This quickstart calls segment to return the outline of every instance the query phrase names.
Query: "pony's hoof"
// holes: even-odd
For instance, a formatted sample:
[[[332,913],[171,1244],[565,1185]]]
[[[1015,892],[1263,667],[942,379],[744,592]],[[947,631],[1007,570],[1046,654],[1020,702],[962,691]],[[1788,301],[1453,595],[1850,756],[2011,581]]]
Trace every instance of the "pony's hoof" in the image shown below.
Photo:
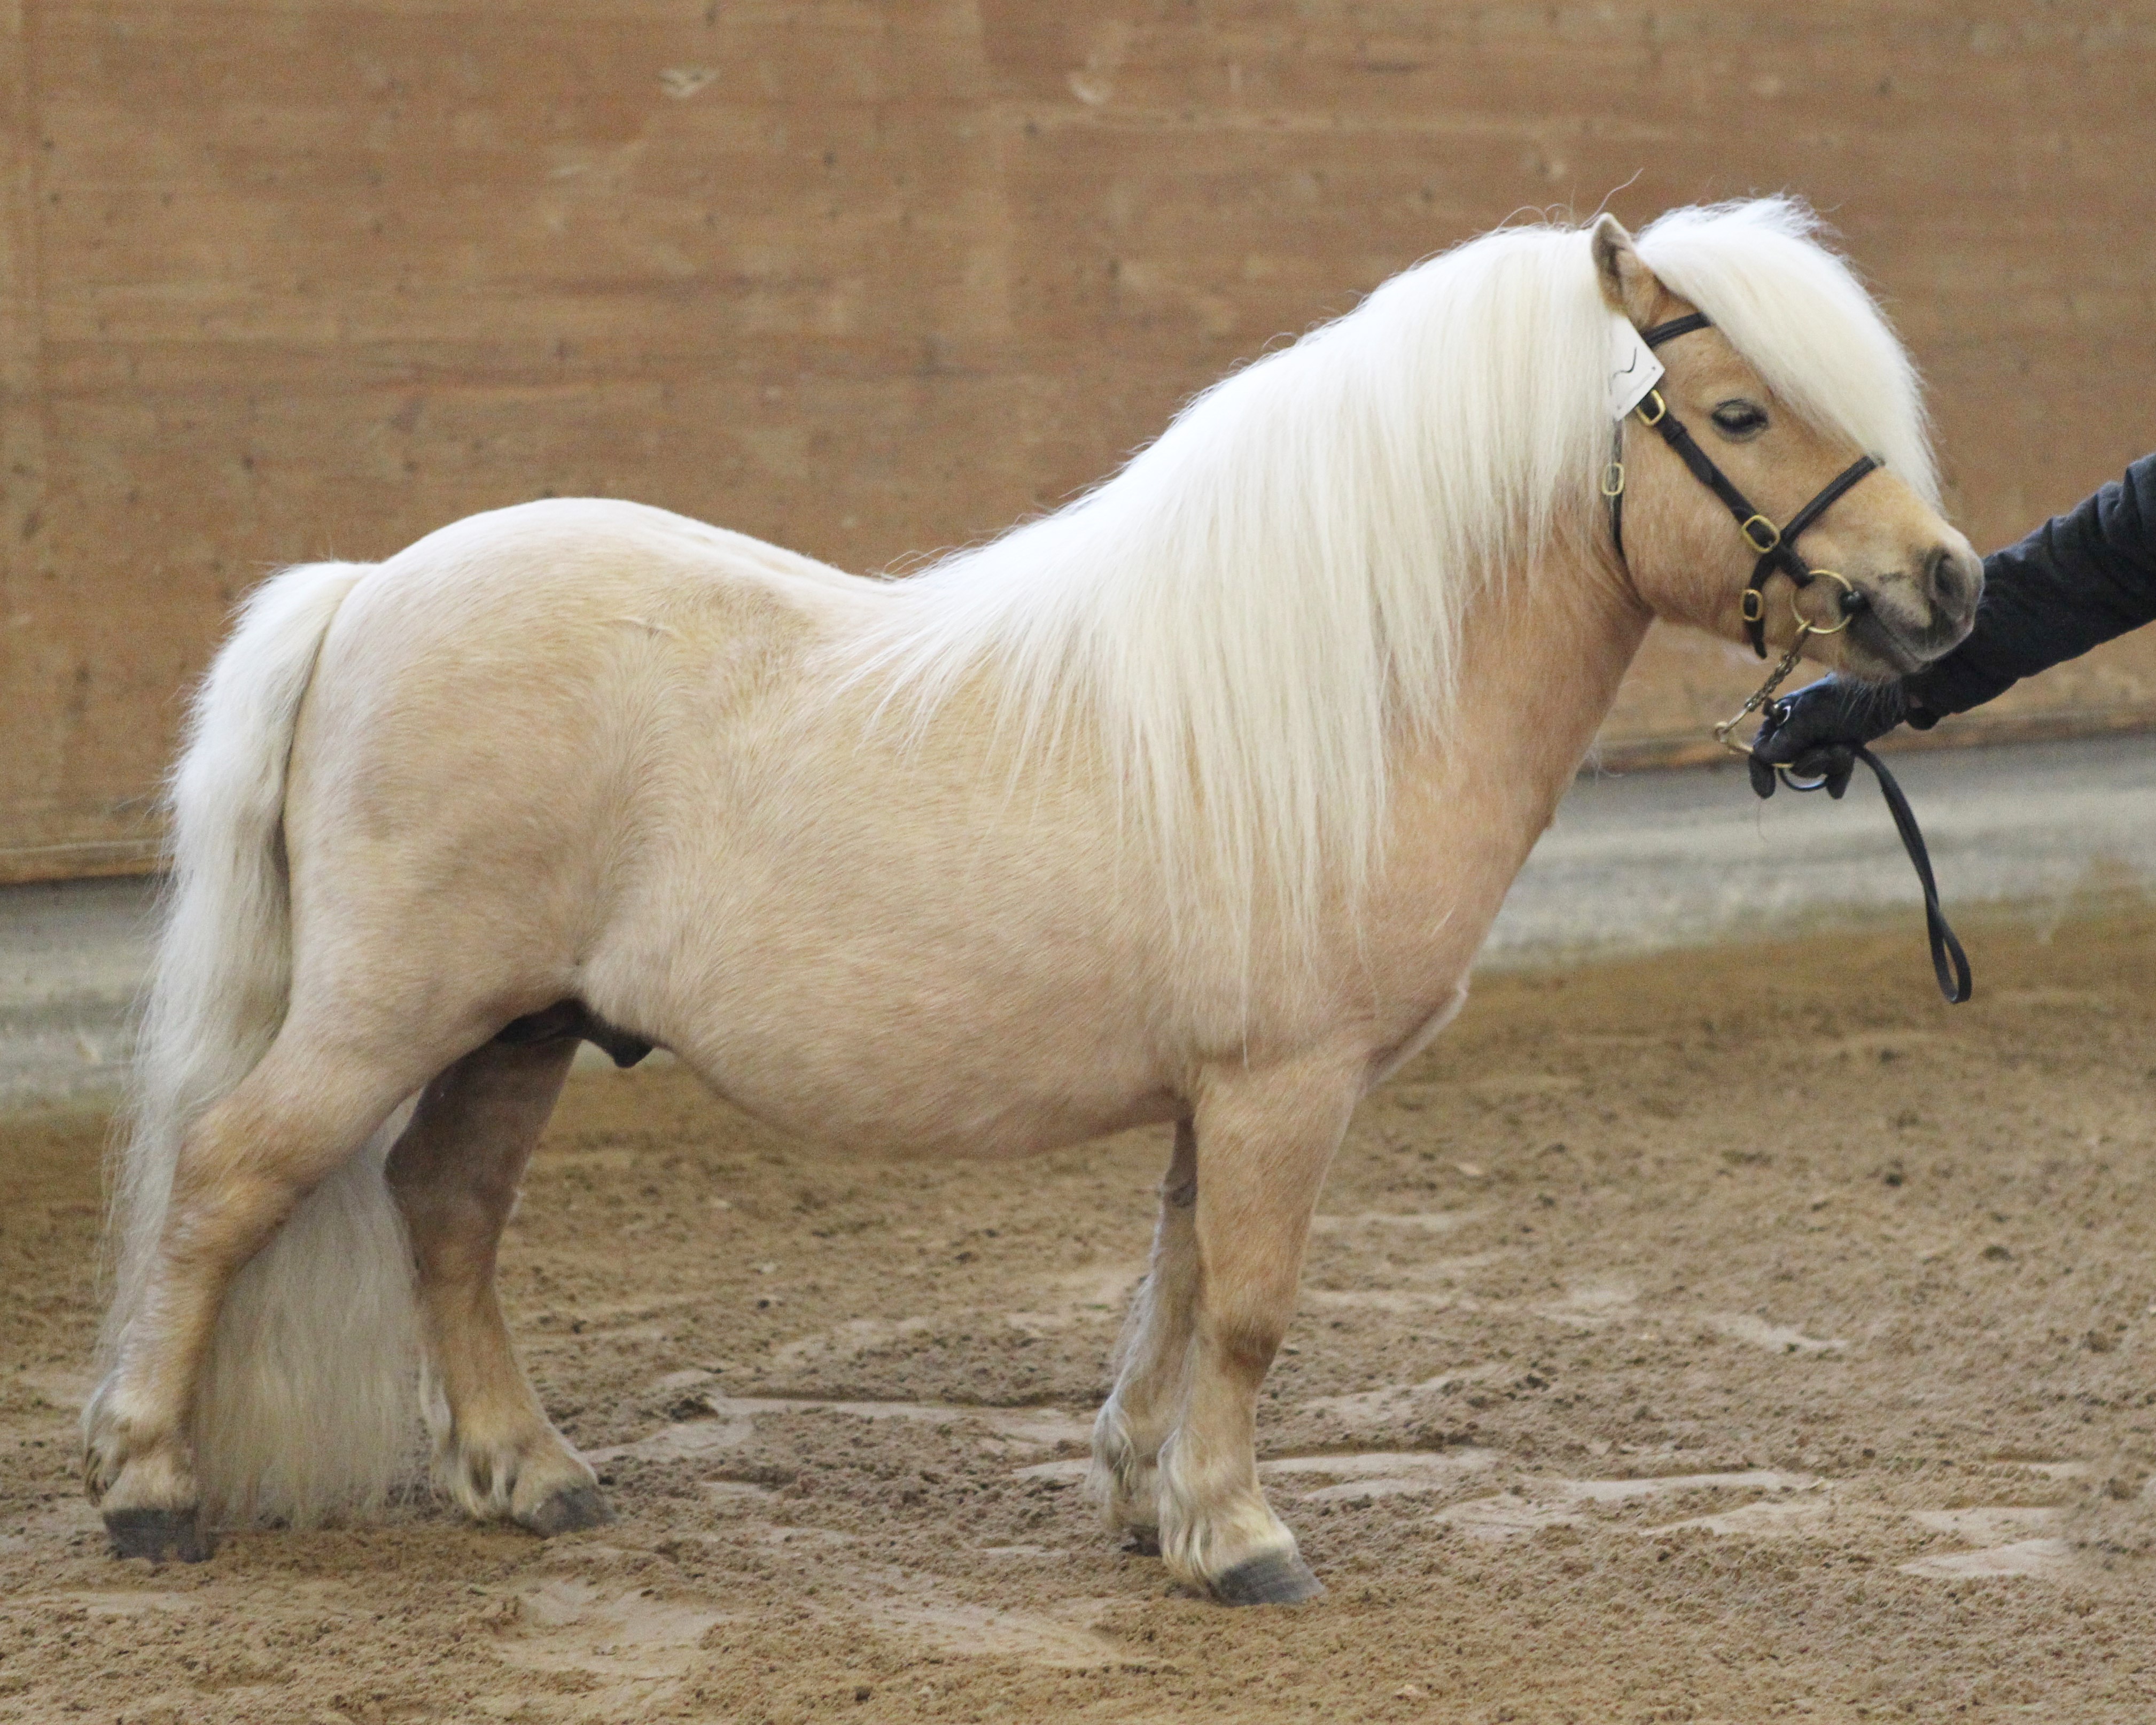
[[[1317,1598],[1325,1592],[1322,1584],[1297,1555],[1291,1552],[1267,1553],[1239,1564],[1213,1581],[1213,1592],[1222,1603],[1234,1606],[1298,1604]]]
[[[517,1518],[528,1529],[545,1538],[600,1527],[614,1520],[614,1513],[603,1494],[596,1486],[580,1486],[555,1493],[529,1514]]]
[[[202,1532],[196,1512],[143,1508],[115,1510],[104,1517],[114,1557],[122,1559],[141,1558],[161,1564],[169,1554],[182,1563],[204,1562],[213,1554],[213,1542]]]

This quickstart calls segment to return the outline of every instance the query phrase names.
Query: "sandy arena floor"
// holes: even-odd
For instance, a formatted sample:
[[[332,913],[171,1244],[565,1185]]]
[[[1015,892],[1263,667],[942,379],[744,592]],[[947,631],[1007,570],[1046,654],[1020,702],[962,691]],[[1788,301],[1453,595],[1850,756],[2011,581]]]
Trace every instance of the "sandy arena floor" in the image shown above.
[[[418,1505],[372,1528],[234,1537],[198,1568],[113,1563],[75,1486],[74,1410],[85,1389],[100,1122],[79,1116],[11,1124],[0,1144],[0,1718],[187,1722],[703,1719],[1650,1721],[1975,1717],[2142,1721],[2156,1715],[2156,920],[2069,924],[2051,940],[1973,927],[1979,1001],[1950,1012],[1933,996],[1915,931],[1489,982],[1439,1048],[1363,1106],[1327,1192],[1296,1327],[1270,1384],[1260,1428],[1268,1486],[1332,1592],[1305,1609],[1232,1612],[1188,1596],[1099,1533],[1075,1485],[1111,1342],[1144,1251],[1165,1135],[1150,1132],[1006,1168],[864,1165],[748,1127],[673,1070],[578,1079],[536,1163],[504,1258],[512,1318],[550,1409],[608,1480],[620,1522],[550,1544]]]

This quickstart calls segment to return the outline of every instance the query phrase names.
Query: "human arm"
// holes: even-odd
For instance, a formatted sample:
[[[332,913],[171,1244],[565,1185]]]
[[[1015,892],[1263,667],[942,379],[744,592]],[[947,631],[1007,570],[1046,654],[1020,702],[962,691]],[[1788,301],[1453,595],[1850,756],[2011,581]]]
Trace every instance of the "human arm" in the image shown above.
[[[1959,646],[1933,664],[1903,679],[1901,685],[1917,728],[1988,701],[2016,682],[2156,619],[2156,453],[2134,462],[2122,479],[2102,486],[2073,510],[2052,519],[2015,545],[1985,559],[1985,586],[1974,629]]]

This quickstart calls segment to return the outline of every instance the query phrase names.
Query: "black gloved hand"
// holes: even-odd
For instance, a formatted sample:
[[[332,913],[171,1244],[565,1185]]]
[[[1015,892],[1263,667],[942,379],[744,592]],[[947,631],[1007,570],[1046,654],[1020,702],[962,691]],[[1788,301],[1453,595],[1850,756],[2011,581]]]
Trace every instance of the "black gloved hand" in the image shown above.
[[[1749,777],[1755,793],[1763,798],[1772,795],[1777,783],[1776,767],[1787,766],[1796,777],[1822,781],[1831,798],[1842,797],[1856,763],[1853,750],[1888,733],[1911,716],[1907,697],[1900,684],[1871,685],[1846,681],[1831,675],[1768,704],[1752,747]]]

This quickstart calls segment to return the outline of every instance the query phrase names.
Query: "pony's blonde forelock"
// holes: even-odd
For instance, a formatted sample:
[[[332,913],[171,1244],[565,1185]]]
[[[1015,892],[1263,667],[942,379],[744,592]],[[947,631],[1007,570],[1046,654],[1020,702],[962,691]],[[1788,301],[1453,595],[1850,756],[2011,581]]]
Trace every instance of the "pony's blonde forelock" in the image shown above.
[[[1641,259],[1667,287],[1706,311],[1772,391],[1813,424],[1878,456],[1931,508],[1939,506],[1938,481],[1918,373],[1905,348],[1846,260],[1823,244],[1824,225],[1810,207],[1793,198],[1779,197],[1671,211],[1644,229],[1635,241]]]
[[[1140,839],[1155,848],[1178,926],[1229,942],[1247,965],[1261,915],[1296,949],[1329,892],[1354,897],[1376,857],[1387,812],[1390,755],[1404,734],[1442,735],[1456,690],[1463,614],[1476,592],[1548,556],[1560,535],[1584,541],[1610,435],[1603,400],[1609,321],[1584,228],[1538,224],[1499,229],[1394,276],[1349,314],[1253,362],[1199,396],[1117,475],[1069,506],[890,585],[883,619],[866,640],[861,674],[885,685],[883,707],[924,721],[962,683],[988,678],[1004,734],[1020,757],[1085,730],[1096,740]],[[1666,215],[1642,236],[1642,257],[1712,315],[1793,406],[1881,452],[1928,500],[1936,490],[1909,362],[1846,266],[1817,244],[1800,206],[1775,200]]]

